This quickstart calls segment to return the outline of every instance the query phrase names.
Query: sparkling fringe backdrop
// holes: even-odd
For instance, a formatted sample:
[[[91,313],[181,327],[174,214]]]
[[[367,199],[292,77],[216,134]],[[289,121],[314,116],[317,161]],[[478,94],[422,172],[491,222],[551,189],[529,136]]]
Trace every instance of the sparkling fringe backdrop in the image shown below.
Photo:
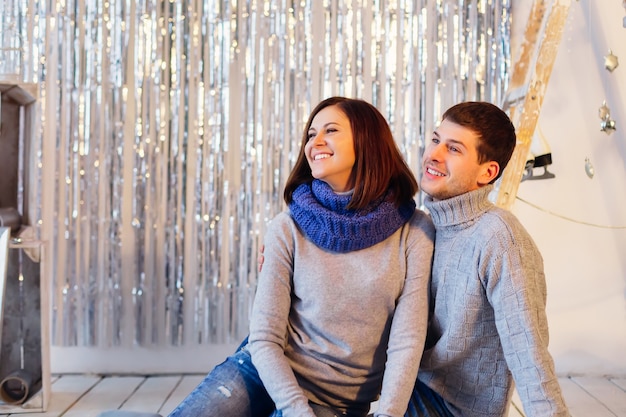
[[[509,64],[510,0],[393,0],[245,0],[122,0],[3,0],[1,5],[11,14],[0,13],[0,33],[18,17],[23,52],[22,81],[38,84],[41,116],[40,139],[32,146],[38,161],[38,233],[51,242],[53,286],[53,344],[63,346],[170,346],[235,342],[247,334],[248,316],[256,285],[256,259],[267,221],[283,209],[282,187],[297,154],[304,123],[314,104],[331,95],[358,96],[374,103],[388,119],[403,153],[417,174],[424,137],[430,134],[443,109],[459,101],[477,99],[500,103],[506,89]]]

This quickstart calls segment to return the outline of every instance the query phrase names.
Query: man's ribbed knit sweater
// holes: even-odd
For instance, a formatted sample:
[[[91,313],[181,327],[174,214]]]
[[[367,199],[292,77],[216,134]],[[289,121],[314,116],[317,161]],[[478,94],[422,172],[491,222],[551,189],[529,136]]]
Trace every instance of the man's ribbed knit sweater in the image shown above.
[[[423,348],[428,314],[427,299],[434,234],[432,223],[424,212],[416,210],[410,220],[383,241],[367,248],[341,253],[321,249],[302,233],[288,212],[281,213],[270,223],[265,238],[265,260],[258,284],[251,320],[249,346],[253,362],[268,392],[284,416],[313,417],[308,400],[336,408],[367,411],[382,389],[377,416],[402,417],[411,394]]]
[[[452,413],[459,417],[501,417],[505,414],[514,379],[527,417],[548,416],[568,416],[556,375],[552,358],[548,351],[548,327],[546,315],[546,287],[542,258],[531,237],[512,213],[494,206],[488,199],[492,185],[453,198],[439,201],[427,198],[425,204],[436,227],[436,239],[431,288],[431,320],[418,378],[441,396],[447,402]]]

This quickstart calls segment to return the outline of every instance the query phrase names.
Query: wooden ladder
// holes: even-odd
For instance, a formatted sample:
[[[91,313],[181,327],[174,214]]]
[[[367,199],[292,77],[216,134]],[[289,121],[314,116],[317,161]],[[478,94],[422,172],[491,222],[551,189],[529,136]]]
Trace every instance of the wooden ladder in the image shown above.
[[[524,173],[530,147],[537,123],[548,83],[561,39],[569,9],[571,4],[571,0],[534,0],[526,27],[523,41],[520,48],[519,58],[513,67],[509,87],[502,108],[507,111],[516,129],[517,143],[511,159],[502,175],[497,193],[496,205],[510,210],[514,202]]]

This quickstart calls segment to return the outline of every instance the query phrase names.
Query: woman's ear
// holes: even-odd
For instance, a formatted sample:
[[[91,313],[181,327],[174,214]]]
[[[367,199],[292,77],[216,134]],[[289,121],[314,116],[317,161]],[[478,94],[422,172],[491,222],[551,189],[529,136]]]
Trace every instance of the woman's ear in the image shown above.
[[[478,185],[482,186],[486,185],[492,182],[497,176],[500,171],[499,163],[495,161],[489,161],[482,164],[482,171],[478,179]]]

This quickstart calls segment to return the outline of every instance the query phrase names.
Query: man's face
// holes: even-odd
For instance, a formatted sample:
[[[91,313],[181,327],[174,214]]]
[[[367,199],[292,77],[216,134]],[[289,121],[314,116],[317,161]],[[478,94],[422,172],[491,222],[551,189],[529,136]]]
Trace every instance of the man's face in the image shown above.
[[[421,189],[436,200],[451,198],[467,192],[475,190],[489,183],[499,173],[499,166],[494,160],[479,164],[476,147],[479,139],[474,131],[444,119],[439,127],[434,131],[432,138],[425,148],[423,159],[423,173],[420,184]]]

